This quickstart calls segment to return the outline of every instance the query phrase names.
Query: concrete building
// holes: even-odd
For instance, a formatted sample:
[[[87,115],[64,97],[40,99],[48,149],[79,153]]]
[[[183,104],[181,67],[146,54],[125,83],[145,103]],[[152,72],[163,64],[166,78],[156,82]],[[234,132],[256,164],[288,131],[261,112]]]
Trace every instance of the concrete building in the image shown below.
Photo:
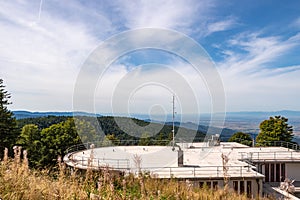
[[[280,185],[280,182],[287,178],[294,179],[300,182],[300,152],[284,147],[249,147],[238,143],[222,142],[221,143],[212,145],[205,143],[177,143],[175,147],[169,146],[124,146],[96,147],[89,145],[74,148],[63,158],[67,165],[81,169],[86,169],[89,167],[97,170],[105,167],[125,173],[132,173],[136,174],[141,172],[147,173],[156,178],[164,178],[168,179],[173,178],[188,182],[196,187],[200,187],[206,185],[211,188],[224,187],[225,183],[239,193],[245,193],[250,197],[262,196],[267,191]]]

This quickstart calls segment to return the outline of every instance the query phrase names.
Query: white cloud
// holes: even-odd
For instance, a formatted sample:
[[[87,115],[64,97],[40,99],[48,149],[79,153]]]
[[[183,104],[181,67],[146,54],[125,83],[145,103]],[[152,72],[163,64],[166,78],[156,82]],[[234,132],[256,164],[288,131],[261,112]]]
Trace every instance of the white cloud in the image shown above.
[[[284,40],[279,37],[270,36],[268,37],[262,37],[257,33],[244,33],[233,39],[229,40],[229,46],[235,48],[235,52],[225,50],[224,53],[227,56],[224,61],[218,63],[219,67],[223,70],[229,71],[232,75],[240,73],[244,73],[251,74],[261,70],[267,66],[266,64],[273,62],[279,59],[289,51],[295,47],[299,45],[300,39],[299,34],[293,36],[285,40]]]
[[[0,10],[3,19],[0,23],[0,36],[1,40],[0,57],[0,68],[2,72],[2,77],[13,95],[14,100],[13,109],[20,109],[41,110],[72,109],[72,95],[74,84],[80,65],[95,45],[97,45],[97,39],[90,34],[88,29],[82,23],[71,22],[66,19],[62,19],[57,16],[53,15],[51,11],[44,9],[40,21],[38,21],[38,11],[34,12],[40,6],[34,6],[26,2],[19,4],[15,2],[2,2]],[[50,101],[52,103],[44,103]]]
[[[130,71],[128,71],[126,66],[112,66],[109,71],[101,79],[98,86],[95,98],[97,110],[101,110],[103,112],[112,112],[112,108],[116,113],[127,113],[129,107],[131,112],[136,113],[147,113],[152,106],[159,105],[169,112],[171,107],[170,100],[173,92],[175,92],[178,98],[178,102],[177,109],[178,113],[193,113],[198,108],[197,104],[200,103],[203,110],[200,112],[209,112],[208,104],[210,104],[209,94],[206,89],[205,84],[201,77],[186,63],[178,62],[166,65],[156,64],[149,64],[135,68]],[[202,101],[198,101],[200,95]]]
[[[168,95],[171,96],[172,90],[177,93],[181,93],[181,97],[187,101],[193,99],[193,95],[202,100],[196,101],[201,104],[206,112],[209,112],[211,102],[210,95],[215,95],[216,91],[207,91],[206,83],[211,90],[218,89],[222,89],[217,79],[217,75],[213,65],[206,56],[205,52],[191,40],[187,39],[179,34],[175,34],[167,31],[160,31],[149,29],[144,29],[133,32],[129,32],[111,40],[107,44],[105,43],[99,47],[98,51],[93,54],[92,62],[87,62],[90,64],[84,67],[85,71],[78,85],[82,90],[78,90],[78,100],[76,105],[83,105],[87,100],[79,98],[82,96],[91,96],[94,91],[93,87],[97,83],[91,79],[96,80],[100,78],[102,87],[98,91],[99,96],[94,99],[99,100],[100,109],[110,113],[110,102],[116,88],[120,92],[119,101],[129,101],[128,92],[134,91],[136,87],[145,86],[144,83],[155,83],[156,88],[158,83],[161,86],[166,86],[169,91]],[[98,74],[106,70],[106,66],[112,60],[107,58],[111,56],[114,58],[118,55],[134,48],[144,47],[144,46],[162,49],[159,53],[167,53],[166,51],[178,54],[195,65],[196,71],[191,65],[187,70],[187,63],[183,62],[167,62],[169,59],[163,61],[155,60],[159,63],[163,62],[167,65],[173,67],[168,70],[163,66],[154,67],[155,70],[146,66],[146,69],[140,70],[129,65],[129,67],[120,65],[112,67],[120,70],[108,70],[104,76],[98,77]],[[142,93],[147,100],[152,100],[161,101],[156,97],[163,97],[159,89],[150,89]],[[190,104],[188,110],[183,111],[187,113],[195,112],[195,105]],[[127,108],[120,103],[116,106],[120,108],[119,112],[125,112]],[[87,82],[89,82],[89,95],[81,95],[81,92],[87,92]],[[146,107],[138,107],[138,110],[145,111]],[[93,109],[93,106],[88,106],[89,109]],[[201,70],[202,76],[197,72]],[[158,51],[156,57],[160,57]],[[220,108],[214,107],[215,111]],[[150,37],[157,35],[161,37]],[[128,59],[128,55],[124,56]],[[186,93],[190,90],[190,94]],[[88,75],[88,80],[85,75]],[[81,87],[82,84],[86,87]],[[104,60],[99,58],[105,58]],[[222,98],[217,100],[223,100]]]
[[[173,29],[197,38],[204,38],[214,33],[235,28],[240,20],[237,16],[227,16],[219,9],[215,9],[218,5],[216,1],[204,0],[200,1],[194,0],[183,1],[185,0],[149,1],[144,0],[132,1],[128,0],[106,1],[84,3],[79,1],[73,1],[69,3],[62,1],[44,1],[40,10],[41,1],[18,1],[2,1],[0,8],[0,65],[1,75],[13,97],[12,109],[49,110],[71,110],[74,85],[81,65],[92,50],[103,40],[116,33],[133,28],[150,27]],[[225,47],[221,43],[214,47],[219,48],[224,47],[223,52],[225,59],[217,63],[219,71],[222,76],[227,93],[229,107],[237,109],[259,108],[265,105],[271,109],[280,104],[281,100],[300,109],[294,100],[299,98],[299,65],[295,64],[284,66],[283,62],[279,65],[275,62],[286,59],[285,55],[292,50],[299,47],[300,33],[287,38],[249,31],[232,37]],[[200,109],[207,109],[211,105],[210,96],[202,79],[184,63],[175,61],[169,65],[192,86],[201,101]],[[109,106],[111,95],[118,82],[124,78],[132,67],[118,65],[111,68],[102,81],[108,87],[101,90],[105,97],[101,100],[105,110]],[[147,78],[156,77],[161,80],[169,76],[166,70],[155,70],[146,75],[143,71],[137,74],[143,75]],[[165,90],[156,89],[156,91],[148,93],[149,87],[146,92],[140,91],[139,95],[155,100],[156,95],[165,98],[162,94]],[[300,27],[300,17],[293,23],[293,27]],[[283,95],[274,91],[278,88],[284,91]],[[140,42],[136,36],[133,42]],[[141,82],[141,76],[135,80]],[[162,41],[168,38],[158,38]],[[293,101],[287,97],[294,97]],[[178,44],[182,47],[186,44]],[[273,102],[266,105],[268,101]],[[259,99],[255,98],[259,95]]]
[[[280,74],[273,75],[264,77],[252,77],[241,74],[238,76],[232,77],[228,77],[224,78],[224,84],[226,89],[227,95],[227,105],[230,109],[234,111],[249,110],[271,111],[282,110],[286,109],[291,110],[299,109],[299,105],[298,100],[300,96],[298,91],[300,90],[299,81],[300,71],[298,66],[298,70],[287,72]],[[264,73],[269,73],[267,71]]]
[[[215,7],[215,1],[203,0],[199,1],[195,0],[170,0],[162,1],[158,0],[150,1],[141,0],[135,1],[125,1],[122,0],[118,1],[114,1],[113,6],[114,10],[118,15],[118,16],[126,28],[133,29],[138,28],[153,27],[158,28],[173,29],[184,32],[186,34],[190,34],[195,32],[194,26],[196,26],[198,31],[199,26],[204,26],[205,24],[201,23],[209,18],[209,14],[212,8]]]
[[[223,31],[228,30],[232,28],[237,25],[237,23],[235,19],[231,17],[231,18],[226,19],[224,20],[213,22],[207,25],[207,31],[206,35],[209,35],[213,33]]]
[[[300,69],[299,65],[291,66],[278,65],[276,62],[282,60],[290,52],[296,48],[299,48],[299,41],[300,43],[299,33],[285,40],[280,37],[268,36],[270,37],[263,37],[256,33],[244,33],[229,41],[230,47],[236,49],[232,51],[225,50],[226,58],[224,61],[218,63],[220,73],[223,79],[227,95],[227,105],[233,110],[249,110],[249,108],[253,108],[253,110],[267,110],[290,109],[300,109],[297,101],[300,97],[299,93],[300,89],[299,79],[297,78],[300,74]]]

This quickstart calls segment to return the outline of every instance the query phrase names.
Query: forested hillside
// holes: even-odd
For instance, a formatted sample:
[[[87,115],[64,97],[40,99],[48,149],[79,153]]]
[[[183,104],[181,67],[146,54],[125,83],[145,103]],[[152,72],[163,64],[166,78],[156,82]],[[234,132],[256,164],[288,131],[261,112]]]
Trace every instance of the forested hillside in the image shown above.
[[[57,124],[61,122],[65,121],[69,118],[71,117],[67,116],[44,116],[42,117],[26,118],[18,119],[17,121],[17,125],[19,129],[22,129],[23,126],[27,124],[33,124],[37,125],[40,130],[41,130],[50,126],[54,124]]]
[[[42,167],[55,164],[57,156],[64,156],[66,149],[73,145],[88,142],[94,142],[97,146],[116,145],[168,145],[172,139],[172,125],[164,125],[157,123],[152,123],[148,126],[151,123],[141,120],[132,118],[103,116],[96,119],[95,118],[84,116],[74,118],[66,116],[46,116],[48,117],[27,118],[17,120],[17,124],[20,131],[20,135],[17,140],[17,144],[28,150],[28,155],[31,167],[32,166]],[[177,141],[190,141],[190,137],[194,141],[202,141],[206,135],[202,132],[189,129],[180,127],[180,136],[175,137]],[[177,135],[179,124],[175,128],[175,135]]]

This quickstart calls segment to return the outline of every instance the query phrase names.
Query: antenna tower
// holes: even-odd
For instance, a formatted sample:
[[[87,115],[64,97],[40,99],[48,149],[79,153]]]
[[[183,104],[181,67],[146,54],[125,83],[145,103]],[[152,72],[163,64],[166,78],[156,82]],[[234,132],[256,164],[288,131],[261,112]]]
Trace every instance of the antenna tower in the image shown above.
[[[175,142],[175,120],[174,122],[175,118],[175,97],[173,93],[172,100],[172,138],[173,148],[174,150]]]

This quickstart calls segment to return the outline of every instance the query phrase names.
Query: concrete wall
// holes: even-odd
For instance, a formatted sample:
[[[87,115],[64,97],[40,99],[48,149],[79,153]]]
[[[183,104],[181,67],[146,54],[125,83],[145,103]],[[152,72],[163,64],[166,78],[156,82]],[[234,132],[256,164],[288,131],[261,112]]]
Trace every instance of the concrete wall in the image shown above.
[[[300,163],[286,163],[286,168],[285,173],[286,171],[286,177],[291,179],[293,180],[295,179],[296,181],[300,181]]]

